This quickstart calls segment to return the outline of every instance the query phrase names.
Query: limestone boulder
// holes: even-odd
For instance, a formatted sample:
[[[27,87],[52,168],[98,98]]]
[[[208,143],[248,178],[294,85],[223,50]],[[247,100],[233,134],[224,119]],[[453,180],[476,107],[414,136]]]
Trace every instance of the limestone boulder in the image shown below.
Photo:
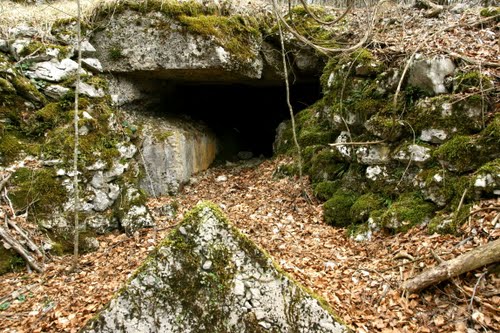
[[[453,74],[456,68],[452,60],[447,57],[437,57],[430,59],[425,59],[421,57],[417,57],[411,67],[408,82],[409,85],[420,89],[431,95],[442,94],[449,92],[445,85],[445,79]]]
[[[189,181],[192,175],[208,168],[215,158],[216,152],[216,139],[209,129],[202,125],[183,121],[163,118],[151,118],[143,117],[142,121],[144,128],[144,139],[142,145],[139,149],[139,154],[144,170],[144,174],[140,181],[140,187],[150,195],[155,196],[177,193],[181,185]]]
[[[143,13],[132,10],[125,10],[115,15],[108,21],[103,30],[95,33],[91,41],[97,52],[97,57],[102,64],[104,71],[118,73],[145,72],[155,72],[156,77],[172,79],[180,78],[192,80],[201,79],[209,79],[216,76],[218,80],[241,78],[259,79],[262,75],[263,61],[259,53],[262,41],[260,34],[242,31],[238,31],[239,35],[232,40],[232,44],[220,39],[231,38],[229,31],[222,34],[217,33],[217,24],[210,21],[196,21],[201,18],[188,18],[182,22],[158,12]],[[241,48],[228,46],[237,42],[244,44],[245,51],[240,54]],[[205,26],[206,30],[200,31],[200,25]]]
[[[229,223],[219,209],[208,203],[201,203],[183,221],[157,248],[143,266],[134,273],[127,286],[93,319],[81,331],[85,333],[110,332],[141,332],[145,333],[160,332],[166,333],[173,332],[287,332],[348,332],[348,328],[339,322],[328,307],[321,303],[307,290],[285,276],[267,255]]]
[[[45,80],[51,82],[60,82],[64,80],[77,73],[78,69],[78,64],[74,61],[70,59],[64,59],[60,61],[56,59],[52,59],[51,61],[46,61],[42,62],[34,63],[26,73],[27,76],[32,79],[38,79]]]

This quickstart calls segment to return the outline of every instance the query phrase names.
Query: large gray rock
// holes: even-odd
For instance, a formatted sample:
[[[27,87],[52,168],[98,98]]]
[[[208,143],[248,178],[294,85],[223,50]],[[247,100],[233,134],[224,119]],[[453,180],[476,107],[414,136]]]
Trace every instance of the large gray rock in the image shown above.
[[[103,70],[118,73],[143,72],[155,72],[155,76],[167,79],[213,80],[236,79],[246,78],[257,79],[262,76],[263,60],[259,54],[262,38],[246,32],[238,32],[246,35],[245,57],[235,54],[228,48],[223,48],[224,43],[217,43],[217,36],[206,34],[197,34],[177,21],[158,12],[145,13],[128,10],[113,16],[102,31],[96,32],[91,42],[97,50],[97,55],[103,66]]]
[[[445,78],[453,74],[456,67],[451,59],[447,57],[436,57],[432,59],[418,59],[412,64],[408,82],[409,85],[419,88],[431,95],[447,93],[447,89],[445,86]]]
[[[145,135],[139,156],[144,168],[144,175],[140,182],[140,186],[150,195],[155,196],[169,194],[175,194],[183,183],[187,182],[193,174],[207,169],[214,160],[216,152],[216,138],[207,128],[201,125],[197,126],[178,120],[174,121],[170,119],[154,118],[144,119],[144,128],[143,132]]]
[[[64,59],[60,61],[53,59],[50,61],[46,61],[33,64],[30,68],[26,73],[27,76],[32,79],[40,79],[45,80],[51,82],[60,82],[64,80],[77,73],[78,69],[78,64],[74,61],[70,59]]]
[[[177,332],[189,333],[202,332],[332,332],[348,332],[347,328],[337,321],[329,308],[325,307],[307,291],[281,273],[269,257],[225,220],[220,210],[207,203],[202,203],[189,213],[182,224],[164,240],[145,263],[133,276],[129,283],[109,304],[104,310],[83,328],[83,333],[112,332],[170,333]]]

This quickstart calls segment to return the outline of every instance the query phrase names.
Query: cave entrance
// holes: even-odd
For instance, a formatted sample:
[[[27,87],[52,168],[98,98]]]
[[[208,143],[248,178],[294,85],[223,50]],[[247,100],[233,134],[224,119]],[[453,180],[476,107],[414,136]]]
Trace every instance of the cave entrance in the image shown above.
[[[273,153],[273,143],[275,139],[276,129],[281,122],[289,118],[289,111],[286,100],[286,92],[284,83],[260,84],[229,83],[168,81],[163,81],[156,85],[158,102],[159,103],[157,112],[189,118],[205,123],[216,134],[218,146],[217,160],[234,160],[248,158],[249,154],[240,152],[251,152],[254,157],[271,157]],[[321,91],[318,79],[305,83],[291,84],[291,103],[295,112],[305,109],[319,99]]]

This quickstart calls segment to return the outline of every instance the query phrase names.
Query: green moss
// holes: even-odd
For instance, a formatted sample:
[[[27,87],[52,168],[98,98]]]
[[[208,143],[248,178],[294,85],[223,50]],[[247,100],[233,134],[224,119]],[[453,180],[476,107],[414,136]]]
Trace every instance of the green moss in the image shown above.
[[[11,82],[3,78],[0,78],[0,92],[5,96],[10,94],[14,94],[16,93],[16,89],[14,87],[11,83]]]
[[[340,185],[338,181],[324,181],[316,184],[314,186],[313,192],[315,196],[319,199],[323,201],[325,201],[331,198],[339,188]]]
[[[42,219],[47,217],[58,208],[61,208],[63,204],[67,199],[67,193],[60,181],[56,176],[54,170],[44,169],[33,170],[26,168],[19,168],[11,177],[10,182],[12,187],[9,196],[16,210],[29,210],[28,217],[32,220]]]
[[[485,162],[486,157],[477,141],[477,137],[471,136],[456,136],[439,147],[433,152],[433,156],[445,165],[448,169],[462,173],[473,170]]]
[[[339,189],[334,194],[323,206],[323,216],[326,223],[334,226],[338,226],[342,227],[347,226],[353,223],[353,221],[350,212],[351,207],[355,203],[359,196],[358,194],[349,190]]]
[[[334,180],[342,176],[345,172],[349,166],[349,165],[344,162],[342,156],[336,149],[332,148],[325,148],[314,155],[311,159],[310,164],[310,168],[308,169],[308,173],[311,178],[312,182],[319,182],[329,180]]]
[[[20,269],[25,267],[25,263],[21,257],[12,249],[8,250],[1,246],[0,247],[0,275]]]
[[[297,32],[304,36],[317,45],[325,47],[337,47],[338,45],[335,41],[335,31],[326,25],[319,24],[302,6],[295,6],[286,14],[285,19],[288,24],[292,26]],[[326,11],[324,7],[311,5],[308,8],[319,18],[327,21],[331,20],[331,15]],[[278,26],[274,25],[271,29],[272,33],[278,33]]]
[[[66,229],[52,230],[47,232],[47,236],[51,239],[51,254],[61,256],[73,253],[74,249],[74,229]],[[86,245],[86,240],[89,238],[96,238],[96,233],[88,230],[84,230],[79,232],[79,253],[87,253],[91,251]],[[82,222],[85,218],[81,218]]]
[[[153,133],[153,135],[154,139],[159,142],[163,142],[165,141],[174,134],[172,131],[164,131],[158,130]]]
[[[123,58],[124,58],[123,51],[123,47],[119,44],[113,44],[109,47],[108,52],[108,58],[113,61],[118,61]]]
[[[422,130],[431,128],[436,129],[441,129],[451,134],[452,130],[456,134],[469,134],[476,133],[483,128],[482,116],[483,102],[475,96],[471,96],[465,99],[462,98],[458,95],[445,95],[422,99],[413,108],[412,106],[407,114],[406,119],[413,129],[418,132]],[[484,105],[488,106],[486,100]]]
[[[19,153],[23,151],[23,146],[22,142],[18,138],[18,137],[13,134],[9,133],[5,133],[2,135],[0,135],[0,153],[1,163],[5,165],[9,164],[16,159]]]
[[[491,17],[495,16],[500,15],[500,7],[485,7],[487,8],[482,8],[480,11],[480,15],[484,17]],[[496,20],[497,22],[500,20],[497,16]]]
[[[491,155],[498,154],[500,147],[500,113],[497,112],[494,117],[480,134],[480,144],[486,145],[489,151]]]
[[[216,42],[232,55],[243,61],[255,58],[257,54],[251,49],[252,39],[261,37],[256,21],[247,17],[235,15],[228,17],[213,15],[204,15],[192,16],[182,15],[177,18],[189,31],[204,36],[211,36],[215,38]]]
[[[428,202],[424,201],[418,193],[405,193],[398,198],[398,200],[391,204],[389,208],[385,211],[381,217],[381,225],[397,232],[403,232],[408,230],[412,227],[422,223],[428,222],[432,216],[432,215],[435,210],[435,206]]]
[[[46,104],[46,100],[45,96],[41,94],[32,82],[23,76],[19,74],[12,76],[11,82],[16,89],[17,93],[21,96],[33,102],[36,106],[40,106]]]
[[[41,109],[37,111],[30,116],[26,122],[21,125],[21,128],[24,134],[30,137],[38,137],[43,135],[48,129],[52,129],[57,125],[61,117],[62,110],[58,103],[50,103]]]
[[[353,222],[363,222],[367,221],[369,217],[371,212],[381,209],[384,205],[384,198],[376,194],[372,193],[366,193],[358,198],[355,203],[351,206],[350,210],[350,214],[352,218]]]
[[[366,124],[366,127],[369,128],[370,132],[384,140],[391,141],[391,142],[400,139],[404,132],[404,124],[400,121],[395,118],[378,114],[371,117]]]
[[[50,49],[54,49],[59,51],[58,55],[58,59],[61,60],[71,56],[70,51],[73,49],[70,47],[47,43],[43,43],[39,41],[33,40],[20,52],[20,56],[25,57],[31,55],[31,56],[42,55]]]
[[[454,92],[465,92],[471,90],[486,89],[490,89],[493,85],[492,80],[487,76],[477,71],[469,71],[471,72],[461,73],[454,77]]]

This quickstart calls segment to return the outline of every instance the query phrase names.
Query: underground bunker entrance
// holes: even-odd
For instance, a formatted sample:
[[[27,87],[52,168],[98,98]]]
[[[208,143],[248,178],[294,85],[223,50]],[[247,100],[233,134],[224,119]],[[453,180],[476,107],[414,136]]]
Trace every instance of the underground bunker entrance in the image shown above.
[[[248,153],[241,154],[241,152],[251,152],[253,157],[271,157],[273,153],[273,144],[276,134],[276,129],[281,122],[290,118],[289,110],[286,99],[286,90],[284,84],[267,84],[263,85],[226,83],[174,82],[170,81],[161,88],[159,111],[164,113],[204,122],[214,133],[217,139],[218,146],[216,160],[233,160],[250,157]],[[294,84],[290,86],[290,100],[295,113],[306,108],[319,100],[321,91],[318,79],[313,82]]]

